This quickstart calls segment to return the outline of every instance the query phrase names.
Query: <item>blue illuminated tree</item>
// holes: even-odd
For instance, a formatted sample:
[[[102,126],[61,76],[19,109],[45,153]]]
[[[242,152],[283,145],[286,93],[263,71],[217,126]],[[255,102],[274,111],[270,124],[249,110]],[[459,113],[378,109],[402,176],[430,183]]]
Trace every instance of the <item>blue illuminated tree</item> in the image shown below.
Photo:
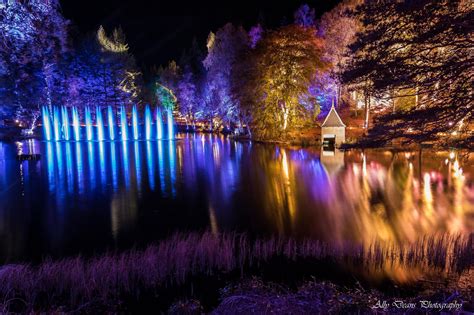
[[[59,12],[59,4],[57,0],[45,1],[29,1],[13,2],[0,9],[0,80],[4,94],[2,98],[3,106],[8,108],[5,112],[9,113],[16,112],[29,114],[24,119],[34,124],[39,115],[39,105],[46,104],[50,106],[61,98],[64,85],[63,74],[58,67],[61,56],[67,51],[68,46],[67,29],[68,23]]]

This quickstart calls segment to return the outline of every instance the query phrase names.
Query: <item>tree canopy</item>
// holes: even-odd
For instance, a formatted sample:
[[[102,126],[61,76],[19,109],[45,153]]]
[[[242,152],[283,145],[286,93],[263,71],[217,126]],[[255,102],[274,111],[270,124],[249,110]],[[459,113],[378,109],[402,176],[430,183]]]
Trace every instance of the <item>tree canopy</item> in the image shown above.
[[[354,14],[358,17],[363,26],[351,48],[353,58],[343,75],[344,83],[367,86],[371,94],[382,98],[415,96],[417,101],[414,107],[379,116],[369,134],[372,139],[382,144],[395,138],[418,142],[437,140],[449,134],[456,134],[469,124],[474,113],[473,74],[474,59],[473,54],[474,43],[472,39],[474,14],[469,1],[457,0],[426,0],[422,1],[370,1],[358,7]]]

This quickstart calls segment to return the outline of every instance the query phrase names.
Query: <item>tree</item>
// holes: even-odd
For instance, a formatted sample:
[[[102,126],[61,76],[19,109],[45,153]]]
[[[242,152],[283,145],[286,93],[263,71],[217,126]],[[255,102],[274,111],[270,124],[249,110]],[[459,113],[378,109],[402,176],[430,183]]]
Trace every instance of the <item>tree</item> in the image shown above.
[[[251,124],[255,137],[262,139],[280,139],[285,136],[289,129],[300,127],[310,120],[312,115],[299,101],[302,95],[306,94],[312,80],[318,71],[323,71],[327,65],[322,59],[322,41],[316,37],[315,30],[310,28],[294,25],[289,25],[267,33],[247,58],[248,63],[244,71],[247,77],[242,79],[248,83],[241,87],[245,90],[242,101],[250,102],[252,117]]]
[[[128,53],[128,47],[124,33],[120,27],[115,29],[112,34],[111,38],[107,37],[104,29],[100,25],[97,35],[97,42],[99,43],[101,52],[100,66],[96,69],[102,76],[102,81],[104,105],[115,105],[130,104],[137,101],[140,91],[138,86],[141,79],[141,75],[136,66],[135,60],[132,55]]]
[[[259,24],[258,24],[254,26],[249,30],[248,34],[250,42],[250,46],[252,49],[256,47],[257,44],[261,39],[263,35],[264,31],[261,25]]]
[[[55,0],[45,2],[37,1],[15,1],[0,9],[0,80],[4,94],[3,105],[9,109],[3,112],[10,113],[14,110],[18,113],[27,113],[23,120],[29,120],[33,129],[39,116],[39,105],[51,105],[61,99],[64,86],[63,74],[57,68],[59,61],[68,48],[68,42],[67,33],[68,21],[63,18],[59,12],[59,2]]]
[[[237,62],[242,50],[249,46],[249,42],[247,34],[242,27],[236,27],[232,24],[228,23],[214,34],[210,34],[208,42],[208,54],[203,62],[206,69],[208,71],[207,76],[206,98],[208,101],[211,94],[213,101],[217,102],[217,106],[216,111],[218,116],[228,125],[232,123],[238,123],[239,111],[239,104],[232,98],[231,91],[231,81],[234,74],[233,67]]]
[[[126,105],[131,104],[139,100],[141,81],[141,74],[136,67],[134,58],[126,51],[110,50],[108,45],[121,45],[121,47],[126,47],[125,38],[121,29],[116,29],[113,33],[112,39],[105,37],[105,32],[101,35],[103,28],[99,28],[99,30],[95,36],[88,36],[82,39],[77,45],[72,53],[63,62],[67,76],[67,95],[61,104],[69,106],[75,106],[79,107],[90,106],[111,106],[116,107],[120,105]],[[106,44],[104,47],[104,40]]]
[[[294,20],[295,24],[296,24],[303,27],[315,28],[316,22],[315,11],[312,7],[311,9],[307,4],[303,4],[295,11],[294,16]]]
[[[408,142],[436,141],[455,130],[466,128],[471,124],[474,111],[473,76],[472,77],[474,62],[472,56],[474,45],[472,40],[474,12],[468,1],[458,0],[451,1],[443,0],[408,1],[400,1],[372,2],[365,3],[355,13],[362,23],[363,27],[351,49],[355,57],[343,75],[344,82],[351,84],[363,84],[371,94],[386,98],[415,96],[417,100],[415,107],[406,110],[389,113],[377,118],[376,123],[369,133],[369,138],[379,145],[396,138],[401,138]]]
[[[202,85],[205,78],[205,69],[202,62],[204,59],[204,55],[198,44],[196,39],[194,37],[190,50],[185,52],[181,58],[180,62],[181,74],[177,89],[178,109],[180,113],[185,119],[188,127],[190,123],[194,127],[197,113],[201,104]]]
[[[342,88],[340,74],[352,56],[349,53],[349,45],[354,42],[356,33],[360,28],[360,24],[355,16],[349,14],[362,0],[345,0],[338,4],[331,10],[322,15],[318,30],[318,35],[324,39],[324,59],[331,63],[328,75],[324,76],[324,84],[319,84],[316,81],[316,86],[322,87],[325,91],[324,95],[330,95],[329,100],[326,100],[326,104],[330,105],[332,99],[335,97],[337,101],[337,105],[341,104]]]

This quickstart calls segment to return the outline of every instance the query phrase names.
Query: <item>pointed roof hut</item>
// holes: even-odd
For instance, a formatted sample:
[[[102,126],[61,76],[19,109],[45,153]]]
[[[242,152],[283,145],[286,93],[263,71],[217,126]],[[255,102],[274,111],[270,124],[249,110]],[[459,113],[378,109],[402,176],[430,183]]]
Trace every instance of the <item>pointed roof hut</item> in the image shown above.
[[[332,106],[322,125],[321,136],[321,140],[324,146],[338,146],[345,142],[345,130],[346,126],[338,114],[334,106],[334,101],[332,101]]]

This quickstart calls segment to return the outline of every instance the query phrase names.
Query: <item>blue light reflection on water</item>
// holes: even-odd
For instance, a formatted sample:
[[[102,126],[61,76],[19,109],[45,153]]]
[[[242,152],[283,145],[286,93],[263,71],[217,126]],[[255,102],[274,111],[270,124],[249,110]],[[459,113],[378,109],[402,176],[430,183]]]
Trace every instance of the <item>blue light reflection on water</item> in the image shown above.
[[[124,141],[122,143],[122,167],[124,179],[125,188],[128,189],[130,188],[130,174],[129,169],[130,169],[128,157],[129,156],[128,151],[128,142]]]
[[[149,185],[150,185],[150,189],[154,191],[155,189],[155,178],[154,163],[153,156],[154,158],[153,151],[153,146],[152,142],[148,141],[146,143],[147,168]]]
[[[83,163],[82,148],[82,144],[78,142],[76,142],[76,158],[77,168],[76,167],[77,174],[77,184],[79,196],[84,194],[84,172]]]
[[[109,153],[111,163],[112,181],[112,183],[114,191],[117,191],[118,187],[117,163],[116,161],[117,157],[116,148],[116,143],[114,142],[110,142],[110,155]]]

